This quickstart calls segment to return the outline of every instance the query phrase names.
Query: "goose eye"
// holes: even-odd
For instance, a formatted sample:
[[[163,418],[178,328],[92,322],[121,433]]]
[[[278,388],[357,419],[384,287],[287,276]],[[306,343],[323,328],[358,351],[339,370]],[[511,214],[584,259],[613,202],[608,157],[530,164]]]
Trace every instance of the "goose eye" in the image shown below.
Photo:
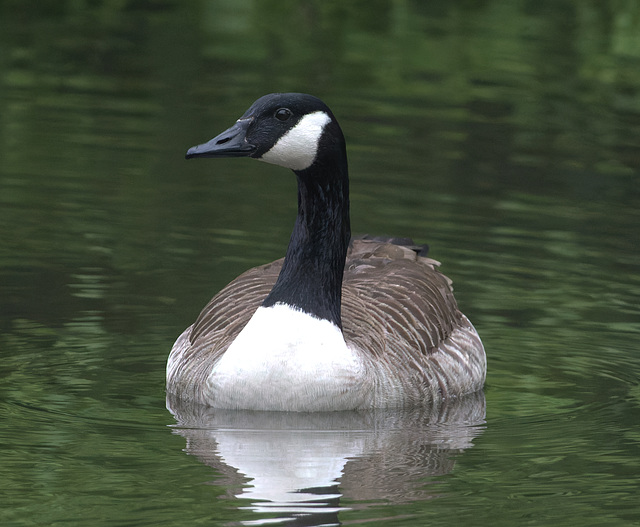
[[[281,121],[285,121],[289,119],[291,117],[292,113],[289,109],[285,108],[281,108],[277,110],[276,109],[275,116],[276,118]]]

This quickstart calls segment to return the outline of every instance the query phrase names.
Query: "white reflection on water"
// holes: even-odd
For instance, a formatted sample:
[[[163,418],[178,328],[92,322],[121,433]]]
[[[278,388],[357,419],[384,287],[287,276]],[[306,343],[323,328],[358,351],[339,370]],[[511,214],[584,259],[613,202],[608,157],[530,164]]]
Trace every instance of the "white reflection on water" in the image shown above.
[[[433,498],[434,494],[425,483],[425,478],[451,473],[456,462],[453,455],[471,447],[473,439],[482,432],[485,414],[485,395],[481,393],[460,400],[450,401],[438,407],[407,410],[380,410],[348,412],[306,413],[230,411],[190,406],[175,400],[167,400],[167,406],[177,420],[175,432],[187,439],[186,451],[221,474],[215,483],[226,487],[229,498],[247,499],[250,504],[247,508],[264,517],[246,524],[281,522],[297,525],[339,524],[338,512],[346,509],[341,501],[398,503]]]

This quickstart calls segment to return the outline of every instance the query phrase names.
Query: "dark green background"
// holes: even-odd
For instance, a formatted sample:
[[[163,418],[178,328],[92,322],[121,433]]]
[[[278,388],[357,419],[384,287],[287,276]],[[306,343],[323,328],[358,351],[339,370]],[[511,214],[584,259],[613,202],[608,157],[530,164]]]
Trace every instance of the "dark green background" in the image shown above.
[[[340,120],[348,142],[351,175],[352,225],[355,232],[408,236],[431,245],[431,254],[454,281],[458,302],[483,337],[489,361],[486,426],[446,475],[417,477],[414,485],[436,484],[438,499],[418,499],[402,505],[345,495],[340,519],[391,525],[628,525],[639,522],[640,381],[640,3],[631,0],[455,1],[16,1],[0,1],[0,365],[0,510],[4,525],[216,525],[261,517],[239,509],[248,503],[214,498],[231,492],[211,468],[183,452],[186,440],[170,432],[173,418],[164,408],[164,365],[173,341],[215,292],[244,269],[283,256],[295,213],[295,178],[284,169],[248,160],[183,161],[187,147],[206,141],[230,125],[258,97],[271,91],[304,91],[323,97]]]

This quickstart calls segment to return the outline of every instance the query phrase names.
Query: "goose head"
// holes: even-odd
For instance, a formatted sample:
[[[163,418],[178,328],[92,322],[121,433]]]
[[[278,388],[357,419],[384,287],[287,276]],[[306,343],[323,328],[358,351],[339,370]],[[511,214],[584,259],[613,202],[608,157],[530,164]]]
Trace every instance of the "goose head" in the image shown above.
[[[310,95],[297,93],[276,93],[263,96],[255,101],[247,111],[229,128],[206,143],[190,148],[186,155],[187,159],[199,157],[248,157],[288,168],[296,172],[305,171],[324,158],[341,158],[346,163],[343,133],[330,109],[318,98]]]

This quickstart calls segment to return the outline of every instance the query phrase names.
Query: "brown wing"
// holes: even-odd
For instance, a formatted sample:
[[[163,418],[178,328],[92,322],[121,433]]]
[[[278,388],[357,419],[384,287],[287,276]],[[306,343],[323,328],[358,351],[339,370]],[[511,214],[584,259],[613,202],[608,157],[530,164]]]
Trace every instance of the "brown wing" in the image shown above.
[[[250,269],[235,279],[221,290],[203,309],[194,324],[186,329],[177,340],[170,355],[167,367],[167,390],[186,400],[200,401],[203,386],[215,362],[226,350],[250,319],[272,288],[280,271],[284,258],[268,264]]]
[[[419,255],[420,247],[395,245],[382,242],[355,241],[345,268],[342,301],[342,315],[345,338],[350,347],[360,350],[361,356],[378,378],[394,379],[402,388],[403,404],[413,404],[474,392],[482,387],[486,365],[483,346],[473,326],[458,309],[449,279],[438,270],[439,262]]]
[[[455,327],[459,325],[462,315],[458,310],[449,279],[437,270],[439,263],[432,259],[421,257],[412,249],[404,246],[366,241],[355,241],[347,261],[343,283],[342,308],[343,328],[347,342],[353,342],[359,349],[366,350],[378,358],[391,350],[403,348],[428,356],[436,350],[442,341],[449,337]]]

